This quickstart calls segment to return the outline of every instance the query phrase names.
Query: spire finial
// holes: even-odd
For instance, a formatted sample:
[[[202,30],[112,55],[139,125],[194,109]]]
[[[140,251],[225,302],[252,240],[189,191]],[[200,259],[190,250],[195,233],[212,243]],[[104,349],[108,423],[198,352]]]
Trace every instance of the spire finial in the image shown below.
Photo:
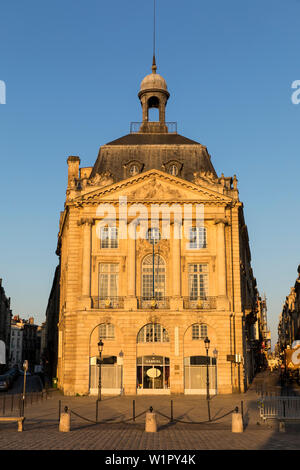
[[[152,73],[154,73],[155,74],[157,69],[155,56],[156,42],[156,0],[154,0],[154,8],[153,27],[153,56],[152,69]]]
[[[152,73],[155,74],[157,69],[155,55],[153,55],[152,69]]]

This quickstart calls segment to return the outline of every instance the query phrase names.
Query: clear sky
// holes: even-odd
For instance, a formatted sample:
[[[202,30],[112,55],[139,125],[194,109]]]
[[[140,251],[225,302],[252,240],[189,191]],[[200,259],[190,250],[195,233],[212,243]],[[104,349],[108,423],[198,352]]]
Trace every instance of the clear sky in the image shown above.
[[[67,178],[66,158],[70,155],[80,155],[82,166],[93,166],[100,146],[129,132],[130,121],[141,121],[141,108],[137,95],[142,78],[151,71],[152,52],[153,0],[88,0],[53,0],[49,2],[37,0],[2,2],[0,17],[0,80],[6,83],[6,104],[0,104],[1,213],[0,250],[0,272],[7,295],[11,297],[13,313],[26,318],[33,315],[37,323],[44,321],[46,307],[57,262],[56,249],[59,213],[63,209]],[[277,339],[277,324],[284,300],[295,280],[300,262],[299,249],[300,220],[299,213],[299,142],[300,106],[292,103],[292,83],[300,78],[300,0],[253,0],[249,2],[238,0],[157,0],[157,56],[158,72],[166,79],[171,96],[167,108],[167,121],[178,121],[178,132],[207,146],[217,173],[227,176],[237,175],[241,199],[244,203],[251,247],[253,269],[261,295],[266,292],[273,347]]]

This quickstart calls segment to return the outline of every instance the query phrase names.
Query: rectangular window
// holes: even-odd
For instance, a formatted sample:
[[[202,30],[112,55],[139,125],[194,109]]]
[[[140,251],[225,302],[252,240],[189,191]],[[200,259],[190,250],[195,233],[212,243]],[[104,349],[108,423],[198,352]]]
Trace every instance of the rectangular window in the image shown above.
[[[119,264],[100,264],[99,269],[99,298],[102,299],[117,297],[118,295],[118,286]]]
[[[100,231],[100,245],[101,249],[114,248],[118,248],[118,228],[116,227],[102,227]]]
[[[101,324],[99,327],[99,338],[104,339],[109,339],[111,340],[115,338],[114,327],[114,325],[112,324]]]
[[[189,282],[189,296],[190,300],[206,299],[208,295],[208,265],[204,264],[189,264],[188,270]]]
[[[206,235],[206,228],[204,227],[192,227],[190,228],[189,239],[189,248],[192,249],[199,249],[206,248],[207,244]]]
[[[203,324],[199,325],[193,325],[192,328],[192,339],[195,340],[205,339],[207,336],[207,325]]]

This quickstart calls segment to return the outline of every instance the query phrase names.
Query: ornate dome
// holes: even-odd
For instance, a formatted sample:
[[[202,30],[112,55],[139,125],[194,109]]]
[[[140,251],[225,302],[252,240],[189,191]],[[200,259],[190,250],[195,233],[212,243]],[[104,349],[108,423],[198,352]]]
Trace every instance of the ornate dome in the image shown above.
[[[144,78],[141,83],[140,90],[140,91],[153,90],[160,90],[167,91],[167,85],[165,79],[160,75],[156,73],[151,73]]]
[[[167,88],[167,84],[164,78],[160,75],[156,73],[157,68],[156,63],[155,56],[153,56],[152,73],[148,75],[142,80],[139,93],[139,97],[145,93],[145,92],[152,91],[157,91],[162,92],[168,96],[169,98],[169,93]]]

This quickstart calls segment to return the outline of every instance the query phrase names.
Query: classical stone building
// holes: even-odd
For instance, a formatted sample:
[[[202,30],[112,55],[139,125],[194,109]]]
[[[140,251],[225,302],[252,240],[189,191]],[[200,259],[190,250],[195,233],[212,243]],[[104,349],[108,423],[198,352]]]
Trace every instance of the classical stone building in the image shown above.
[[[2,284],[2,279],[0,279],[0,340],[5,346],[5,359],[7,364],[9,362],[10,350],[10,325],[12,316],[12,312],[10,302],[11,304],[11,299],[7,297],[4,288]],[[5,366],[0,361],[0,372]]]
[[[290,288],[290,293],[286,297],[279,320],[278,329],[278,340],[277,349],[278,353],[282,353],[287,347],[291,348],[294,341],[300,341],[300,264],[298,267],[298,276],[296,279],[294,286]]]
[[[13,316],[11,323],[12,338],[11,345],[12,349],[10,359],[10,365],[18,364],[22,368],[24,361],[27,359],[30,373],[34,371],[34,366],[40,363],[41,348],[40,327],[34,323],[34,318],[30,317],[28,320],[20,318],[20,315]]]
[[[44,327],[44,338],[41,345],[41,357],[46,377],[51,382],[57,374],[57,365],[58,343],[58,328],[59,314],[60,282],[60,266],[58,265],[55,270],[55,273],[46,311],[46,321]]]
[[[217,176],[206,147],[177,133],[176,124],[165,122],[165,111],[169,93],[165,80],[157,73],[154,60],[151,73],[143,79],[138,95],[142,106],[142,122],[132,124],[130,133],[101,147],[94,167],[80,168],[80,159],[76,156],[68,157],[68,181],[65,206],[60,218],[57,252],[60,260],[60,300],[58,330],[58,385],[65,394],[97,394],[99,367],[97,363],[99,339],[103,342],[101,373],[102,394],[197,394],[206,393],[206,371],[209,367],[210,393],[230,393],[245,389],[252,377],[247,354],[252,337],[248,324],[256,321],[257,293],[252,271],[248,235],[235,177]],[[158,122],[150,122],[149,111],[153,108],[158,109]],[[207,336],[210,341],[207,351],[204,340]]]

